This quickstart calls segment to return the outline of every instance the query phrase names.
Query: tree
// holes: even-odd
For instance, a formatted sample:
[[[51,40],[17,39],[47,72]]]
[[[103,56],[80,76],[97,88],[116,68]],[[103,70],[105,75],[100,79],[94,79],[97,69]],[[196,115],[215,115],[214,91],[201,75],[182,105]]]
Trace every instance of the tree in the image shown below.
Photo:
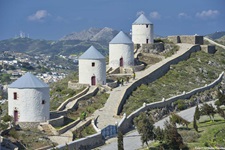
[[[152,118],[149,114],[148,116],[147,114],[142,112],[139,116],[134,119],[134,123],[137,128],[137,130],[141,136],[141,140],[143,145],[145,142],[148,147],[148,142],[149,140],[153,140],[154,138],[154,133],[153,131],[154,127],[153,123],[154,123]]]
[[[218,90],[217,93],[218,102],[217,100],[216,102],[217,106],[225,105],[225,96],[222,91]]]
[[[175,113],[171,113],[171,115],[170,119],[171,123],[173,123],[175,126],[177,122],[177,124],[186,125],[187,128],[188,126],[189,123],[191,123],[177,114]]]
[[[212,104],[209,105],[206,103],[205,102],[201,108],[201,114],[204,115],[208,115],[210,118],[210,120],[214,121],[214,116],[216,113],[215,109],[212,105]]]
[[[200,111],[198,105],[197,105],[195,109],[195,111],[194,118],[199,121],[200,117],[201,113],[200,115]]]
[[[217,113],[222,117],[225,119],[225,114],[223,110],[224,109],[221,109],[218,105],[217,108]]]
[[[118,136],[117,134],[118,138],[117,136],[118,140],[118,150],[124,150],[123,140],[123,136],[122,132],[118,132]]]
[[[181,136],[178,132],[176,126],[175,127],[174,123],[166,121],[164,125],[165,127],[164,138],[167,145],[172,149],[181,149],[185,147],[184,142],[183,144],[183,140]]]
[[[198,132],[198,126],[196,121],[196,117],[194,116],[193,124],[193,128]]]
[[[162,129],[158,126],[158,127],[154,129],[154,133],[156,137],[155,136],[155,140],[157,140],[161,142],[164,140],[164,130]]]

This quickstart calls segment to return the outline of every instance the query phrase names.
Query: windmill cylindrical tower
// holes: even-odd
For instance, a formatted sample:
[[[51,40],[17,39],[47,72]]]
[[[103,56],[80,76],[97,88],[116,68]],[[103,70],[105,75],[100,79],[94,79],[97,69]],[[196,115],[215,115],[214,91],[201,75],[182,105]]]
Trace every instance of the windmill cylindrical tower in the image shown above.
[[[153,24],[143,15],[145,14],[142,14],[133,22],[132,27],[132,40],[134,43],[135,44],[141,44],[141,45],[143,44],[154,43],[154,37]]]
[[[79,83],[84,84],[95,85],[99,84],[102,85],[106,84],[106,68],[105,57],[93,46],[91,46],[88,50],[83,53],[79,58]]]
[[[28,123],[45,122],[50,119],[49,118],[50,113],[49,111],[50,103],[49,86],[39,79],[30,73],[26,73],[26,74],[8,86],[8,114],[13,117],[15,122],[22,123]]]
[[[133,43],[131,40],[124,32],[120,31],[110,42],[109,45],[109,66],[113,68],[114,69],[120,67],[130,67],[134,65],[134,48]]]

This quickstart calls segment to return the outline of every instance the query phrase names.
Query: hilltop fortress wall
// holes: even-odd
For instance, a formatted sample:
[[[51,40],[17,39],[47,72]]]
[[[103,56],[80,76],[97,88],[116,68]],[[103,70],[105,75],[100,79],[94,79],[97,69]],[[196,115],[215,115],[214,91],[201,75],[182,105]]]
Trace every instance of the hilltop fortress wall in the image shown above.
[[[168,39],[172,42],[176,44],[177,43],[183,43],[196,44],[203,45],[204,43],[203,36],[194,35],[196,36],[190,35],[182,35],[180,36],[168,36]]]

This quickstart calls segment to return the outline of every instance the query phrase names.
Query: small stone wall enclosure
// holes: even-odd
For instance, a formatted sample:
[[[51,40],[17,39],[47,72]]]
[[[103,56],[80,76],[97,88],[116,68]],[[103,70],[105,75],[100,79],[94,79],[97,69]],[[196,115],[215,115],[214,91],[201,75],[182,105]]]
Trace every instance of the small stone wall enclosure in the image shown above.
[[[176,44],[177,43],[184,43],[195,44],[193,45],[197,44],[202,45],[204,44],[203,36],[193,35],[183,35],[179,36],[168,36],[168,39],[172,42]]]
[[[216,80],[208,85],[198,88],[195,89],[189,92],[180,94],[180,95],[175,96],[161,101],[148,104],[142,104],[144,105],[132,113],[127,117],[124,115],[122,120],[121,121],[118,125],[118,130],[122,132],[123,133],[125,133],[130,130],[128,129],[131,128],[133,124],[133,119],[139,115],[141,111],[142,112],[143,112],[149,109],[157,108],[161,108],[167,106],[167,105],[171,105],[171,103],[176,101],[180,99],[187,99],[191,97],[193,95],[199,92],[202,92],[209,89],[213,87],[219,83],[220,83],[223,77],[224,73],[223,71]]]

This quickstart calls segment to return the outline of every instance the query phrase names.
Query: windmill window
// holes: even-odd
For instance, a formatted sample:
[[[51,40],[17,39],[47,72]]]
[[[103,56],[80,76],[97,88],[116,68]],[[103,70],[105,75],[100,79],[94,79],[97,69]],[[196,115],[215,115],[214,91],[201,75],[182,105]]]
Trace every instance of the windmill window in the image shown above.
[[[148,28],[148,25],[146,25],[146,28]]]
[[[14,92],[13,95],[13,99],[16,100],[17,100],[18,96],[17,98],[17,92]]]
[[[94,61],[93,63],[92,61],[92,67],[96,66],[95,65]]]
[[[42,100],[42,104],[45,104],[45,100]]]

